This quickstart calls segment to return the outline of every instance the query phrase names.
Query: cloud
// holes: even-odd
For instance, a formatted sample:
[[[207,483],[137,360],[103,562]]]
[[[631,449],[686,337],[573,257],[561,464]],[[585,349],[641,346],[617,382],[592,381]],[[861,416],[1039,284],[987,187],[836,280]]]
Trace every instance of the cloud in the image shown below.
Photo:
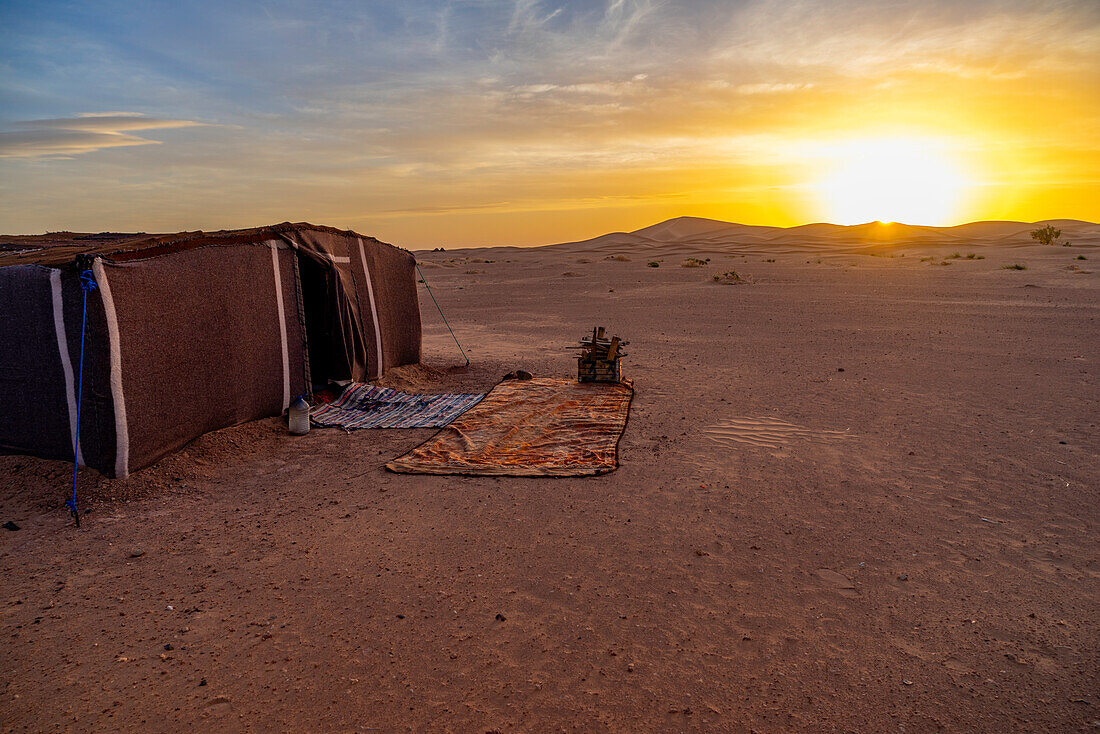
[[[614,207],[676,196],[668,207],[736,193],[737,202],[803,179],[821,145],[850,136],[943,134],[978,161],[1025,154],[1055,170],[1050,177],[1097,168],[1044,152],[1053,145],[1092,150],[1100,112],[1100,5],[1094,0],[934,0],[920,3],[837,0],[408,0],[400,2],[263,3],[262,13],[245,3],[127,3],[111,0],[50,10],[51,3],[13,0],[7,23],[0,23],[0,134],[0,219],[24,228],[110,228],[138,211],[173,224],[140,221],[140,228],[222,226],[296,217],[370,229],[369,221],[381,217],[403,243],[422,218],[449,244],[448,220],[487,224],[544,206]],[[205,119],[219,122],[182,145],[158,144],[158,130],[185,128]],[[809,216],[793,199],[782,205],[791,219]],[[1032,175],[1038,163],[1008,167]]]
[[[31,120],[14,123],[16,130],[0,131],[0,158],[50,158],[67,157],[93,152],[101,149],[156,144],[161,142],[130,133],[134,131],[191,127],[205,124],[193,121],[146,117],[140,113],[126,112],[85,113],[75,117]]]

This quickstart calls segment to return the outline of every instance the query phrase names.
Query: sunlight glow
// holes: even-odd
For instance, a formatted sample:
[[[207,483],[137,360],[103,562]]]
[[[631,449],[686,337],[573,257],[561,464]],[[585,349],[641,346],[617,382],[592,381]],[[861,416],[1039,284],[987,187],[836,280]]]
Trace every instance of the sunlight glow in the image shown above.
[[[854,142],[842,145],[831,151],[838,161],[819,184],[819,191],[826,219],[837,224],[853,224],[875,221],[930,225],[950,225],[959,207],[959,201],[968,182],[960,167],[943,152],[944,146],[938,142],[913,138],[890,138]]]

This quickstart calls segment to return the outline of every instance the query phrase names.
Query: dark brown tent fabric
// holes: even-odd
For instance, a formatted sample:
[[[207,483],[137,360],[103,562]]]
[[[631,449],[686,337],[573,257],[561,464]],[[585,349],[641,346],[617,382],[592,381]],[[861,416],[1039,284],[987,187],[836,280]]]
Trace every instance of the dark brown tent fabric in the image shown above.
[[[55,270],[35,265],[0,268],[0,335],[0,394],[3,398],[4,421],[0,429],[0,446],[8,450],[37,452],[52,458],[72,458],[72,444],[65,371],[54,324],[53,307]],[[72,381],[70,364],[68,380]]]
[[[205,432],[264,416],[281,414],[293,397],[305,392],[304,337],[298,318],[291,251],[273,250],[279,259],[278,285],[283,297],[278,296],[271,248],[262,244],[226,248],[203,248],[147,260],[102,265],[103,278],[109,286],[118,326],[118,345],[129,467],[146,466]],[[141,318],[157,302],[164,303],[155,319]],[[284,368],[283,328],[289,350]],[[174,336],[164,341],[165,332]]]
[[[0,354],[0,448],[71,461],[82,310],[81,270],[90,269],[99,288],[89,292],[80,441],[83,462],[113,477],[147,466],[207,431],[284,411],[293,397],[309,390],[310,380],[376,378],[386,368],[420,361],[420,323],[413,255],[369,237],[311,225],[278,225],[274,227],[208,234],[198,233],[130,239],[122,235],[81,240],[75,235],[34,252],[0,254],[0,343],[14,345]],[[328,374],[310,375],[310,364],[322,365]]]

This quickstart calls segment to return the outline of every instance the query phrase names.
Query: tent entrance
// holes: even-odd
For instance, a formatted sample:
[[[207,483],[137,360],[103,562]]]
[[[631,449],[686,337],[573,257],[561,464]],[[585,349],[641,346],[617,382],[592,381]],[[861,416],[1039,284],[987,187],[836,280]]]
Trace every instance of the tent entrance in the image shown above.
[[[318,261],[310,257],[298,255],[298,265],[305,320],[305,329],[311,381],[316,386],[324,387],[331,381],[343,381],[352,379],[352,372],[344,342],[337,304],[339,289],[337,281],[338,274],[330,263]]]

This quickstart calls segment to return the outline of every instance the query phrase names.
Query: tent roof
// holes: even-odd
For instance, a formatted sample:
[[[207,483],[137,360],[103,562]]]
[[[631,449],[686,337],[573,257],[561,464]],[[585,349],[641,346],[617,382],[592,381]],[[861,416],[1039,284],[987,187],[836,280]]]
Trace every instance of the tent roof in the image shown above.
[[[37,235],[0,235],[0,266],[36,264],[57,267],[71,264],[81,255],[99,256],[118,261],[156,256],[207,245],[224,245],[246,244],[276,239],[282,233],[298,231],[318,231],[355,237],[377,242],[375,238],[359,234],[353,231],[305,223],[284,223],[256,228],[210,232],[197,231],[166,234],[129,233],[84,233],[60,232]]]

